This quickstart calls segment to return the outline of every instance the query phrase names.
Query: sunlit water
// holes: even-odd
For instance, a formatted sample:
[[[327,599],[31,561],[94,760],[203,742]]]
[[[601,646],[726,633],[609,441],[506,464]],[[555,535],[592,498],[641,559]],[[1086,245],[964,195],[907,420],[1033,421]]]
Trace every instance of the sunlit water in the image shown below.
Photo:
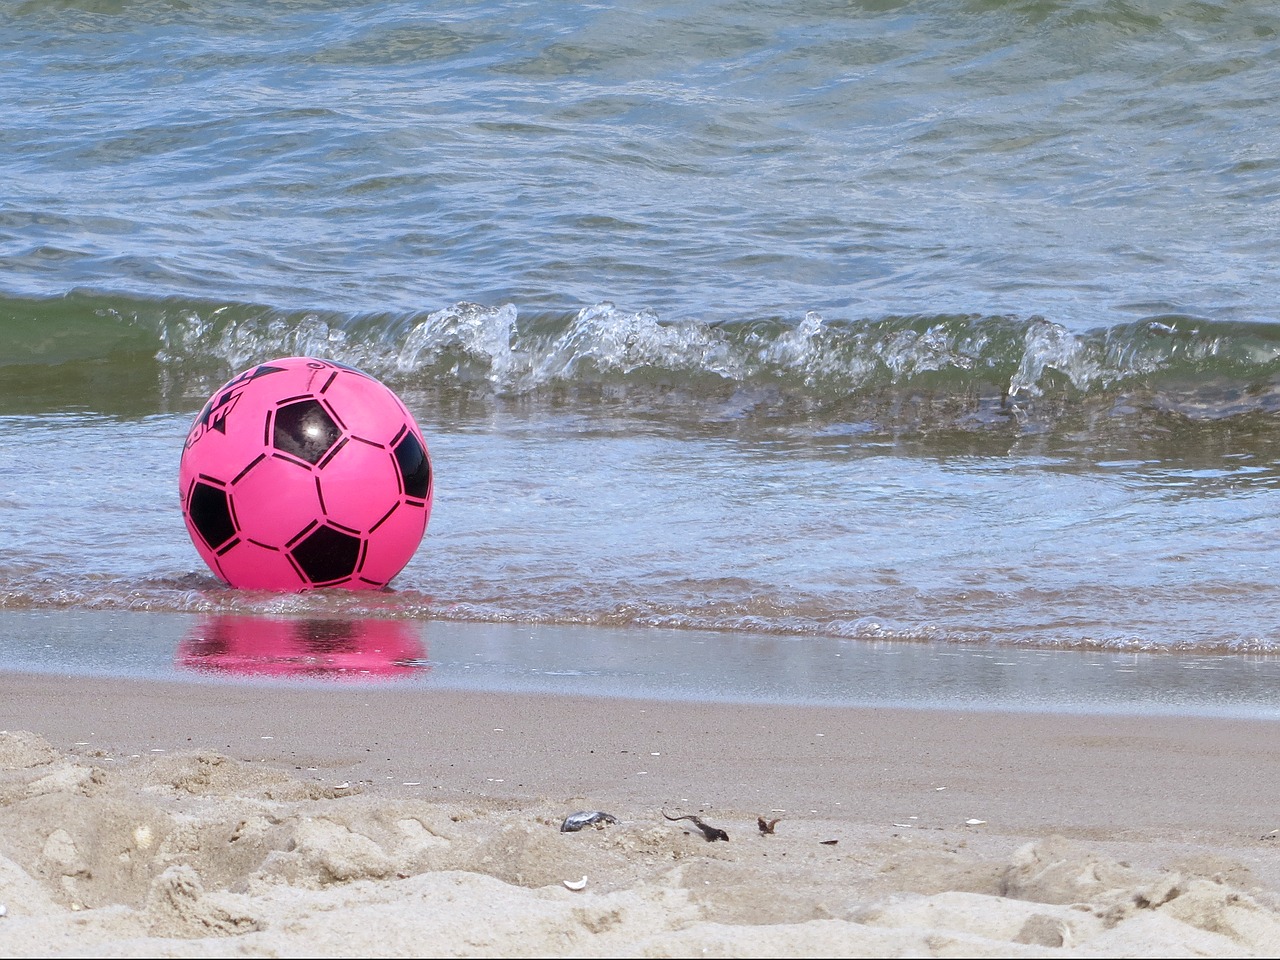
[[[1151,649],[1272,650],[1280,628],[1273,590],[1280,570],[1274,545],[1277,471],[1247,456],[1224,458],[1211,468],[1188,463],[1085,461],[1048,449],[1017,454],[919,452],[873,443],[672,436],[606,421],[497,417],[467,429],[452,428],[421,417],[435,463],[437,500],[425,543],[391,588],[372,596],[329,591],[299,595],[252,594],[227,589],[203,566],[189,542],[178,505],[176,466],[189,418],[165,415],[136,420],[76,416],[6,419],[0,432],[0,508],[7,544],[0,562],[0,606],[15,608],[54,606],[181,611],[251,611],[739,630],[786,635]]]

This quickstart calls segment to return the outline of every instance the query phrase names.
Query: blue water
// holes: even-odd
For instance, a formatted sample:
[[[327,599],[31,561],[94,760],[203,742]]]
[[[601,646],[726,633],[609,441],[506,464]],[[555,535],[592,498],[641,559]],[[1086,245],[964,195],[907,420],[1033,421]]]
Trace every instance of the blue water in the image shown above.
[[[499,3],[110,2],[0,3],[0,610],[462,621],[732,633],[838,642],[1266,655],[1280,646],[1275,518],[1280,509],[1280,112],[1280,9],[1262,2]],[[379,376],[407,401],[431,445],[438,496],[425,544],[385,594],[247,594],[222,587],[191,549],[177,504],[176,469],[187,427],[209,394],[241,368],[297,353],[335,358]]]
[[[156,2],[6,3],[0,17],[3,201],[0,238],[6,293],[57,297],[73,289],[357,312],[432,310],[461,301],[516,304],[522,313],[572,310],[604,300],[671,319],[801,318],[808,309],[845,320],[889,314],[1040,314],[1073,330],[1171,312],[1224,320],[1280,320],[1272,253],[1277,229],[1279,14],[1272,3],[1042,2],[809,3],[733,2],[611,4],[226,2],[196,5]]]

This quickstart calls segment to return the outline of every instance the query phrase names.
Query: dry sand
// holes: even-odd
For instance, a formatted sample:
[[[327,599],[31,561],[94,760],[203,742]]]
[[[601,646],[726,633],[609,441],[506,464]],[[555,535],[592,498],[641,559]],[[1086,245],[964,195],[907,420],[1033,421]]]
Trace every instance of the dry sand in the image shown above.
[[[820,956],[1217,956],[1280,955],[1280,725],[1273,721],[718,705],[397,689],[300,689],[58,678],[0,674],[0,817],[0,955]],[[558,829],[566,813],[599,808],[619,822],[568,834]],[[700,815],[730,839],[709,843],[689,821],[667,822],[661,811]],[[772,836],[759,833],[758,817],[779,818]]]

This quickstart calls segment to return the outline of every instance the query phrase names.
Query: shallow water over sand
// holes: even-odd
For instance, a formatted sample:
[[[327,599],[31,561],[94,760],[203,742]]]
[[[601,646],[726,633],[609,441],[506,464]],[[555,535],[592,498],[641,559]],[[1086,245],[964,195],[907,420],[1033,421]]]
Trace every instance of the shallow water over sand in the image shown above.
[[[788,636],[1203,652],[1271,651],[1280,635],[1280,607],[1272,602],[1280,564],[1272,539],[1278,496],[1274,469],[1257,457],[1110,462],[1092,460],[1048,447],[1001,455],[986,451],[909,450],[843,437],[807,441],[636,431],[633,423],[504,417],[458,429],[420,415],[436,467],[437,501],[425,542],[388,592],[267,594],[228,590],[199,562],[182,525],[174,477],[188,417],[158,416],[133,421],[96,415],[7,419],[0,435],[0,509],[7,543],[0,557],[0,609],[71,608],[543,623],[736,631]]]
[[[69,611],[0,612],[0,633],[6,637],[0,670],[192,682],[403,687],[712,702],[998,710],[1045,712],[1280,718],[1274,691],[1280,679],[1280,659],[1268,657],[1132,654],[786,638],[744,633],[371,620]]]

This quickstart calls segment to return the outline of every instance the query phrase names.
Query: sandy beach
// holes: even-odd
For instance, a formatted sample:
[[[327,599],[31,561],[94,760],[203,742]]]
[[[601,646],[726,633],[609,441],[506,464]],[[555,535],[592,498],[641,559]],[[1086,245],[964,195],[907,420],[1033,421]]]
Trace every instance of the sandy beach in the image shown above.
[[[0,682],[0,951],[2,955],[755,956],[1122,956],[1274,955],[1280,948],[1280,760],[1275,722],[1197,718],[758,706],[367,688],[306,689],[5,674]],[[618,821],[562,832],[566,815],[598,809]],[[664,817],[694,815],[730,839],[708,840],[694,822]]]

